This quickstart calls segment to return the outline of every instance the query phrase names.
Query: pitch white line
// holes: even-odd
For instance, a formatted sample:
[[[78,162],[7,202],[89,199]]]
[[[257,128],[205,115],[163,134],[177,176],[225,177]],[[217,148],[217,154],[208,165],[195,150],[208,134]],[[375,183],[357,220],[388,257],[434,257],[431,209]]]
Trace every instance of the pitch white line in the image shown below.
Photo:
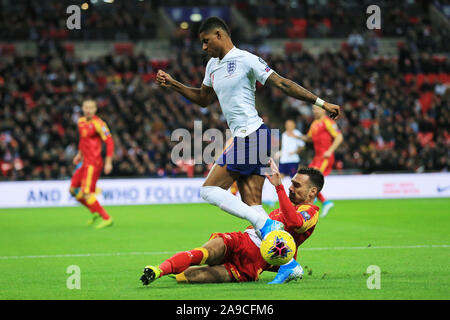
[[[89,257],[121,256],[140,255],[159,255],[174,254],[180,251],[167,251],[165,252],[130,252],[108,253],[97,253],[75,254],[67,254],[45,255],[12,256],[0,256],[0,260],[27,259],[34,259],[57,258]],[[317,251],[340,250],[360,250],[383,249],[408,249],[431,248],[449,248],[450,245],[443,244],[445,245],[421,245],[399,246],[375,246],[345,247],[312,248],[300,248],[301,251]]]
[[[372,246],[350,247],[342,247],[320,248],[303,248],[305,249],[300,248],[301,252],[306,250],[311,251],[316,250],[320,251],[321,250],[354,250],[375,249],[406,249],[427,248],[449,248],[450,246],[450,245],[412,245],[408,246]]]
[[[97,253],[75,254],[68,254],[46,255],[41,255],[19,256],[0,256],[0,260],[17,259],[27,259],[48,258],[65,258],[70,257],[68,258],[75,257],[91,257],[112,256],[145,255],[155,255],[172,254],[177,253],[174,251],[172,252],[130,252],[108,253]]]

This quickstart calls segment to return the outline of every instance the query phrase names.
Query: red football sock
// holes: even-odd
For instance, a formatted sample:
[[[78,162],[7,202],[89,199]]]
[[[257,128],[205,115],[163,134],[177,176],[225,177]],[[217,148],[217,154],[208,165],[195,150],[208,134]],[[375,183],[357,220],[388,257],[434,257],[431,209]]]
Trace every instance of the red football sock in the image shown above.
[[[319,192],[318,196],[317,196],[320,202],[321,201],[323,204],[326,200],[324,196],[323,196],[321,192]]]
[[[90,207],[92,206],[88,204],[84,197],[76,200],[86,207],[92,212],[90,213],[94,213],[95,212],[91,210],[94,210]]]
[[[99,213],[101,217],[105,220],[111,219],[110,218],[110,217],[106,211],[100,204],[97,200],[94,203],[89,206],[91,212],[95,212]]]
[[[188,251],[180,252],[176,254],[162,263],[159,267],[162,271],[161,276],[168,274],[177,274],[182,272],[192,265],[196,265],[201,264],[202,260],[204,262],[205,253],[207,253],[206,249],[202,248],[200,249],[196,249]]]

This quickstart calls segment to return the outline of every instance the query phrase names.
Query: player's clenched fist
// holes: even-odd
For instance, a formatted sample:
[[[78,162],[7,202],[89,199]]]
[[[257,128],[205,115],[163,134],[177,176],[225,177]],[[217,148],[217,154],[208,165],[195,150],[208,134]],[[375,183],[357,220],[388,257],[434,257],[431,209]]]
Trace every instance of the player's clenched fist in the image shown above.
[[[172,86],[173,78],[167,73],[161,70],[158,70],[156,78],[156,80],[161,86],[169,88]]]
[[[340,117],[340,107],[337,105],[326,102],[325,102],[323,106],[323,109],[327,111],[329,115],[330,118],[336,120]]]

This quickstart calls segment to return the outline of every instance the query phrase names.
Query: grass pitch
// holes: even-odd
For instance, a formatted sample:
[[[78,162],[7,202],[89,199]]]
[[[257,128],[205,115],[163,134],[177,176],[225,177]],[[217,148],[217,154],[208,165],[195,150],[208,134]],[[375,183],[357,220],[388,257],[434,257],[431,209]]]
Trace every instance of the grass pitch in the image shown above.
[[[90,213],[82,207],[25,209],[0,209],[0,299],[87,299],[216,300],[240,300],[355,299],[450,299],[450,199],[434,199],[335,201],[335,207],[326,218],[320,219],[314,233],[300,248],[298,260],[305,268],[305,277],[300,281],[274,287],[267,284],[276,274],[268,272],[262,273],[260,281],[253,283],[206,284],[197,285],[179,284],[167,277],[158,280],[146,287],[142,286],[139,278],[145,265],[159,263],[179,251],[195,248],[207,241],[211,233],[244,230],[248,223],[207,204],[134,206],[107,207],[108,212],[114,217],[115,225],[111,228],[96,230],[85,225]],[[67,284],[69,278],[68,267],[74,265],[80,268],[80,289],[68,289]],[[380,271],[380,289],[368,289],[367,282],[372,273],[367,267],[377,265]]]

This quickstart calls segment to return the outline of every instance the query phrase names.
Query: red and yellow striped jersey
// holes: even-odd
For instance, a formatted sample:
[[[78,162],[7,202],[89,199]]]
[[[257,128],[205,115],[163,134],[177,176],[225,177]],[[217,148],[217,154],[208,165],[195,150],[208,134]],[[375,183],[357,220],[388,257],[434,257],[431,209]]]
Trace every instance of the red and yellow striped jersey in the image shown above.
[[[340,132],[335,121],[326,116],[319,120],[315,120],[313,121],[307,134],[307,136],[311,138],[313,142],[315,152],[315,156],[319,156],[320,157],[329,149],[332,144],[334,139]]]
[[[300,205],[295,207],[296,213],[298,217],[298,221],[291,221],[289,215],[282,211],[281,207],[271,212],[269,215],[270,218],[281,222],[284,224],[284,229],[292,235],[295,241],[297,247],[301,245],[312,233],[318,221],[318,217],[319,207],[312,205]]]
[[[102,162],[102,142],[106,142],[106,156],[112,156],[114,149],[114,143],[109,129],[105,122],[97,116],[94,116],[90,121],[85,117],[81,117],[78,121],[78,129],[80,138],[78,147],[83,156],[83,164],[97,164]]]

